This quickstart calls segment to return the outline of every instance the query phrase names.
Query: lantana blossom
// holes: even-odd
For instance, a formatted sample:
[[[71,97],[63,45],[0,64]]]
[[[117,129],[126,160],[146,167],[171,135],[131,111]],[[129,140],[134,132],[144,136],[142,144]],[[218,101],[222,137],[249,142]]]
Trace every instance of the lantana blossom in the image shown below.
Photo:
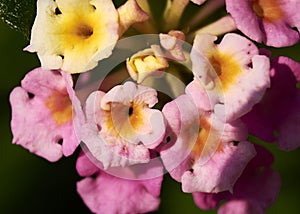
[[[210,113],[201,113],[197,116],[198,110],[190,97],[186,95],[182,95],[164,106],[163,111],[165,117],[168,122],[169,127],[166,134],[169,142],[162,147],[160,152],[164,165],[174,179],[182,183],[182,188],[184,192],[210,192],[232,191],[233,186],[247,164],[255,155],[255,150],[252,144],[246,141],[247,131],[240,120],[229,123],[224,123]]]
[[[145,213],[153,211],[157,209],[160,203],[159,196],[163,177],[162,175],[163,167],[159,164],[154,167],[157,168],[161,171],[160,176],[148,179],[139,179],[143,176],[150,173],[151,175],[151,171],[144,170],[143,172],[139,171],[139,174],[135,174],[135,180],[129,180],[111,175],[106,172],[101,170],[89,160],[89,158],[82,153],[77,160],[76,167],[77,170],[80,175],[86,177],[77,183],[77,191],[85,203],[93,213],[112,213],[110,214],[118,213],[122,214],[133,213]],[[128,169],[134,173],[134,167]]]
[[[147,163],[150,159],[150,154],[149,149],[152,149],[159,145],[165,133],[165,124],[163,116],[159,110],[151,109],[157,102],[157,93],[154,89],[133,83],[129,81],[122,85],[116,86],[106,93],[99,91],[94,92],[88,97],[85,107],[87,122],[82,129],[82,139],[88,149],[94,157],[104,165],[104,169],[110,166],[125,166],[140,163]]]
[[[278,147],[283,150],[289,151],[298,148],[300,145],[300,117],[299,112],[300,102],[300,90],[298,85],[300,81],[300,63],[297,62],[287,57],[280,56],[274,58],[271,62],[271,88],[267,90],[261,102],[255,105],[252,110],[242,118],[247,125],[250,133],[265,141],[272,143],[277,142]]]
[[[70,73],[79,73],[84,72],[93,68],[97,65],[98,61],[109,56],[116,42],[119,37],[118,32],[118,13],[111,0],[37,0],[37,15],[32,28],[30,44],[24,49],[31,52],[37,52],[39,58],[44,69],[61,69]]]
[[[67,85],[72,83],[66,80],[72,77],[66,74],[65,78],[60,71],[51,71],[38,68],[28,73],[22,81],[21,83],[21,87],[17,87],[10,93],[10,101],[12,108],[12,114],[11,127],[13,135],[13,143],[18,144],[41,157],[53,162],[59,160],[63,155],[68,156],[72,154],[78,146],[80,141],[74,131],[73,124],[74,117],[72,103],[67,90]],[[70,84],[70,89],[73,87]]]
[[[232,16],[235,21],[237,28],[250,38],[258,42],[264,42],[267,46],[281,47],[290,46],[295,44],[299,41],[300,37],[298,30],[300,29],[300,16],[299,12],[300,6],[300,2],[296,0],[226,0],[226,9]]]
[[[195,79],[191,84],[195,84],[192,88],[198,88],[199,93],[205,92],[209,98],[210,102],[205,104],[209,106],[203,106],[203,110],[212,110],[221,119],[228,121],[233,121],[250,111],[254,104],[259,102],[266,90],[270,85],[270,79],[269,74],[270,64],[269,60],[266,56],[260,55],[257,47],[252,42],[245,38],[236,34],[231,33],[225,35],[219,45],[214,43],[217,37],[206,34],[196,36],[191,53],[192,69]]]

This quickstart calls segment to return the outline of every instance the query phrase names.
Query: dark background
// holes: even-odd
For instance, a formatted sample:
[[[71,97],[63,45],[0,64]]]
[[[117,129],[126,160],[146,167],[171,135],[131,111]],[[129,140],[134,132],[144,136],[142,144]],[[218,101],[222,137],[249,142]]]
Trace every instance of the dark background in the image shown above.
[[[0,127],[2,140],[0,142],[0,213],[63,213],[67,212],[80,213],[90,213],[76,193],[76,182],[81,178],[76,174],[75,167],[76,154],[71,157],[62,159],[56,163],[51,163],[30,153],[26,150],[19,146],[11,144],[12,136],[10,129],[10,108],[8,99],[10,91],[15,87],[19,85],[21,80],[27,72],[39,65],[36,55],[21,51],[29,43],[21,34],[11,29],[0,21],[0,48],[1,52],[0,63],[1,69],[0,90],[1,120]],[[282,188],[278,200],[266,213],[300,213],[300,183],[300,168],[299,164],[300,156],[300,149],[288,153],[278,150],[275,145],[267,145],[275,154],[276,159],[273,167],[280,172],[282,179]],[[182,193],[179,184],[173,181],[166,175],[162,190],[162,201],[159,213],[202,213],[194,204],[191,195]],[[276,54],[287,55],[300,62],[299,49],[299,43],[296,47],[290,48],[284,48],[279,51],[273,50]],[[216,211],[207,212],[203,211],[205,213],[216,213]],[[28,127],[29,130],[35,127]]]

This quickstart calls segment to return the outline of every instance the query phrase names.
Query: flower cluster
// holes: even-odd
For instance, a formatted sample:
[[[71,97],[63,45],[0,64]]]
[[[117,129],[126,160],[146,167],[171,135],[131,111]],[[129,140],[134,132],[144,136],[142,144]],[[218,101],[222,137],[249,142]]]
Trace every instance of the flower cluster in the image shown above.
[[[37,53],[42,66],[29,72],[22,81],[10,94],[12,113],[11,127],[13,135],[13,143],[21,145],[31,152],[52,162],[71,155],[77,150],[81,150],[76,166],[79,175],[85,178],[77,183],[77,191],[90,210],[95,213],[146,213],[158,209],[160,202],[160,192],[164,173],[168,172],[174,180],[181,183],[182,191],[193,195],[195,204],[202,209],[218,209],[218,213],[263,213],[275,201],[280,189],[280,176],[272,167],[273,155],[253,139],[258,139],[270,143],[276,143],[280,149],[289,151],[300,147],[300,88],[300,63],[284,56],[271,57],[268,47],[285,47],[299,43],[300,2],[291,0],[192,0],[168,0],[159,24],[148,2],[144,0],[128,0],[118,7],[110,0],[37,0],[37,17],[32,27],[30,43],[24,50]],[[219,8],[226,10],[225,16],[203,27],[197,29],[202,20]],[[183,15],[188,5],[200,10],[185,20]],[[141,37],[145,33],[152,33],[156,42],[148,40],[149,36]],[[143,39],[147,46],[136,50]],[[124,50],[131,54],[120,61]],[[259,49],[257,43],[263,43],[264,49]],[[100,75],[100,84],[96,79]]]

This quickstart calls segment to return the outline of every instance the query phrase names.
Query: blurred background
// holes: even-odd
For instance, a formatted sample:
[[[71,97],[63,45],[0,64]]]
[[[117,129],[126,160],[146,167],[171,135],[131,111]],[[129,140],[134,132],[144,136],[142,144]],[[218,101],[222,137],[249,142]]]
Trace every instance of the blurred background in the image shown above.
[[[62,159],[56,163],[51,163],[30,153],[26,150],[19,146],[11,144],[12,136],[10,129],[10,124],[11,112],[9,102],[9,95],[11,90],[18,85],[27,72],[39,66],[39,62],[35,54],[21,51],[29,43],[21,34],[11,29],[0,20],[0,64],[2,78],[0,78],[0,110],[1,119],[0,128],[1,132],[0,151],[0,213],[63,213],[67,212],[80,213],[89,213],[89,211],[81,200],[76,191],[76,181],[81,179],[77,174],[75,170],[75,162],[77,154],[71,157]],[[275,159],[274,168],[280,173],[282,180],[282,188],[277,201],[267,212],[271,214],[292,213],[300,213],[300,149],[288,153],[277,150],[274,145],[266,145],[275,155]],[[172,181],[166,174],[163,184],[161,205],[158,213],[216,213],[216,211],[201,211],[194,204],[191,195],[182,193],[179,184]],[[286,48],[279,50],[273,49],[275,55],[286,55],[300,62],[300,44],[291,48]],[[34,127],[28,127],[28,129],[34,129]]]

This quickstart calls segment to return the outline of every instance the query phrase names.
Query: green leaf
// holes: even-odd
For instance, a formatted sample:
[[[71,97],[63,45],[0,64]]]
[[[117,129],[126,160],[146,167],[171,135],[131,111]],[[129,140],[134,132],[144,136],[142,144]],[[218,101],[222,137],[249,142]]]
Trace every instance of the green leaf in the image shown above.
[[[31,30],[36,14],[36,1],[38,0],[0,0],[0,16],[3,21],[11,27],[24,34],[28,40]]]

